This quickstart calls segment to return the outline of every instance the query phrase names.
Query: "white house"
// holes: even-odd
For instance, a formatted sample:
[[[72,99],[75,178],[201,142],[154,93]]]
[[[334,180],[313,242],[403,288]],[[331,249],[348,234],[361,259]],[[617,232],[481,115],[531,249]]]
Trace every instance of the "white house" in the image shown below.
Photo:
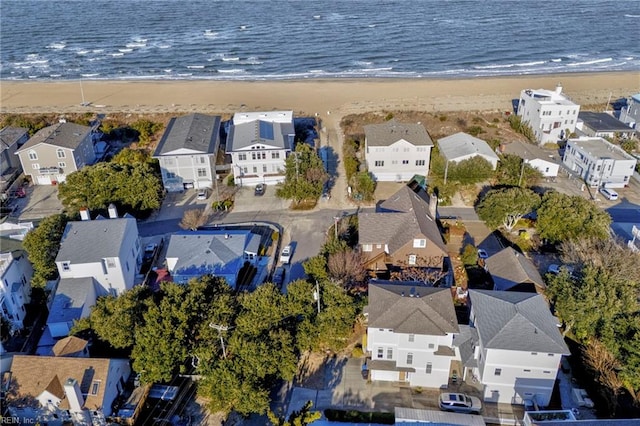
[[[115,206],[109,205],[109,219],[98,216],[95,220],[91,220],[89,210],[80,211],[83,220],[69,222],[66,226],[61,241],[60,249],[56,258],[56,263],[60,278],[78,278],[93,277],[99,285],[98,296],[109,294],[118,295],[133,287],[136,275],[140,269],[142,259],[140,241],[136,219],[128,214],[119,219]]]
[[[429,168],[431,150],[434,144],[423,125],[419,123],[415,124],[400,123],[392,119],[384,123],[364,126],[365,136],[365,159],[368,171],[372,174],[377,181],[408,181],[415,175],[427,175]]]
[[[525,400],[534,400],[540,407],[548,406],[562,356],[570,353],[558,329],[557,321],[551,314],[544,297],[536,293],[528,293],[503,291],[469,290],[470,308],[470,326],[477,334],[477,341],[471,341],[472,356],[476,366],[471,367],[472,373],[484,387],[484,401],[500,403],[523,404]]]
[[[576,128],[579,130],[578,135],[607,138],[612,138],[619,136],[626,138],[630,138],[634,136],[636,132],[624,123],[616,118],[611,114],[604,112],[581,111],[578,116],[578,122]]]
[[[233,167],[234,178],[236,185],[243,185],[254,186],[260,183],[272,184],[283,182],[285,178],[285,161],[287,157],[294,149],[294,142],[295,134],[292,111],[273,111],[269,112],[235,113],[227,135],[226,153],[231,155]]]
[[[172,118],[169,123],[153,155],[159,161],[164,188],[169,192],[178,192],[190,188],[211,188],[216,177],[216,161],[220,140],[220,129],[221,117],[195,113],[184,116]]]
[[[368,287],[369,297],[366,313],[368,318],[367,335],[367,348],[370,358],[367,362],[371,380],[401,382],[414,386],[437,388],[448,385],[452,372],[451,365],[455,358],[455,352],[453,348],[453,338],[459,331],[452,299],[450,289],[421,286],[417,283],[410,285],[371,282]]]
[[[498,156],[485,141],[463,132],[458,133],[439,139],[438,144],[439,149],[444,158],[447,163],[452,162],[456,163],[476,157],[480,157],[489,162],[494,170],[497,168],[497,164],[499,160]]]
[[[562,86],[558,85],[554,91],[550,90],[540,89],[535,90],[529,89],[522,90],[520,96],[517,111],[517,115],[521,117],[522,122],[528,124],[532,129],[539,144],[552,143],[556,143],[560,140],[564,140],[575,131],[580,106],[576,104],[567,96],[562,93]]]
[[[601,138],[581,137],[568,140],[563,157],[563,163],[570,170],[581,177],[590,187],[598,187],[621,188],[627,186],[636,166],[637,160],[619,147]]]
[[[639,121],[640,123],[640,93],[639,93],[632,96],[628,101],[626,107],[622,108],[619,119],[630,127],[636,129]]]
[[[59,282],[53,298],[53,302],[47,320],[47,329],[39,342],[40,352],[48,354],[48,349],[55,344],[55,339],[68,336],[75,322],[80,319],[88,317],[97,299],[96,283],[93,277],[85,277],[81,278],[63,278]]]
[[[117,397],[123,393],[125,384],[131,373],[128,359],[120,359],[14,355],[10,371],[11,389],[16,389],[16,397],[6,404],[11,418],[20,419],[20,424],[34,424],[38,423],[55,425],[67,421],[75,425],[106,425],[105,417],[112,415],[112,406]]]
[[[25,305],[30,302],[31,286],[30,284],[33,273],[32,267],[24,251],[15,251],[0,254],[0,304],[1,308],[0,315],[9,322],[14,330],[22,329],[24,326],[23,322],[26,315]]]
[[[561,158],[560,159],[555,150],[553,152],[545,150],[538,146],[532,144],[524,143],[520,141],[515,141],[508,144],[504,145],[504,153],[516,155],[523,159],[525,163],[537,170],[546,178],[553,178],[557,177],[559,170]]]

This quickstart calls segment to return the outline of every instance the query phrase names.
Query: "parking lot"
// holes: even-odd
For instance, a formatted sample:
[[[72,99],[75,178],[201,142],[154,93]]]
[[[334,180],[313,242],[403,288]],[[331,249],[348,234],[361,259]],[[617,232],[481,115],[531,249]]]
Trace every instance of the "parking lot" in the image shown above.
[[[266,185],[264,195],[255,195],[254,187],[249,187],[247,186],[238,188],[238,189],[235,195],[234,208],[233,207],[234,212],[247,212],[284,210],[289,209],[290,201],[279,198],[276,195],[276,189],[275,185]]]

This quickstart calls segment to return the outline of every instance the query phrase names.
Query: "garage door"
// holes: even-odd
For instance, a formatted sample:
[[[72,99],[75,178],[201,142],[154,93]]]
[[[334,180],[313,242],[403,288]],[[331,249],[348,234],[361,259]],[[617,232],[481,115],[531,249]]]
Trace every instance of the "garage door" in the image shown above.
[[[51,180],[50,176],[46,175],[42,176],[37,176],[37,184],[40,185],[51,185]]]
[[[371,379],[374,381],[399,381],[399,372],[394,371],[390,371],[372,370],[371,373]]]

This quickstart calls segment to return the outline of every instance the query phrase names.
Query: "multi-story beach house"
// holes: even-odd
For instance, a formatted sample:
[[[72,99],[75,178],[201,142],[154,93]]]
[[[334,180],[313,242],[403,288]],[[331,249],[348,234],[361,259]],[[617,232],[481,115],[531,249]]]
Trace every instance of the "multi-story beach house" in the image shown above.
[[[504,153],[518,156],[523,159],[524,162],[541,173],[544,178],[555,178],[558,174],[560,165],[559,162],[560,160],[557,156],[557,149],[551,152],[543,149],[541,147],[531,144],[519,141],[514,141],[505,145],[501,145],[501,148]]]
[[[21,169],[20,159],[15,155],[18,148],[28,141],[29,138],[27,128],[9,126],[1,129],[0,132],[0,180],[3,184],[2,189],[4,189],[4,182],[8,181],[13,176],[17,174]]]
[[[419,386],[437,388],[448,385],[450,377],[453,373],[451,367],[454,360],[453,338],[459,331],[450,289],[419,286],[417,283],[406,285],[400,282],[373,282],[368,286],[367,327],[367,351],[370,357],[367,363],[371,381],[386,381],[406,383],[411,386]]]
[[[244,112],[234,114],[227,138],[226,151],[231,157],[232,161],[235,185],[245,186],[254,186],[260,183],[267,184],[275,184],[285,181],[285,161],[287,157],[294,149],[295,130],[293,120],[293,111],[271,111],[269,112]]]
[[[621,109],[619,119],[630,127],[636,129],[638,124],[640,121],[640,92],[630,97],[627,102],[627,106]]]
[[[0,253],[0,314],[4,319],[10,323],[13,330],[21,330],[24,326],[24,319],[26,315],[25,305],[30,302],[31,286],[30,284],[33,271],[31,264],[28,260],[26,252],[19,251]]]
[[[537,89],[538,90],[526,89],[521,92],[517,110],[517,115],[521,117],[522,122],[528,124],[533,131],[538,144],[552,143],[556,143],[569,137],[575,130],[578,118],[580,106],[572,101],[570,98],[562,93],[562,86],[558,85],[555,90]]]
[[[192,188],[198,189],[211,188],[216,178],[216,162],[220,141],[220,129],[221,117],[196,113],[178,117],[172,117],[152,157],[159,159],[164,188],[169,192],[178,192]]]
[[[21,163],[24,174],[30,177],[34,185],[54,185],[65,181],[67,175],[95,162],[96,158],[92,138],[92,131],[90,127],[66,122],[61,122],[54,125],[46,127],[40,130],[16,151]]]
[[[422,124],[399,123],[393,119],[384,123],[364,126],[365,136],[365,159],[368,170],[377,181],[408,181],[415,175],[427,176],[429,168],[431,151],[433,143],[428,133]]]
[[[601,138],[585,137],[568,139],[563,158],[563,164],[570,170],[580,177],[591,187],[598,187],[621,188],[627,186],[636,166],[637,159],[627,153],[619,147]]]
[[[81,221],[70,221],[66,226],[61,241],[60,248],[55,261],[61,279],[68,278],[79,278],[92,277],[99,285],[98,296],[109,294],[118,295],[133,287],[136,275],[140,269],[142,258],[140,241],[136,219],[129,215],[119,218],[115,206],[111,205],[109,209],[109,219],[100,216],[92,221],[88,210],[81,210]]]

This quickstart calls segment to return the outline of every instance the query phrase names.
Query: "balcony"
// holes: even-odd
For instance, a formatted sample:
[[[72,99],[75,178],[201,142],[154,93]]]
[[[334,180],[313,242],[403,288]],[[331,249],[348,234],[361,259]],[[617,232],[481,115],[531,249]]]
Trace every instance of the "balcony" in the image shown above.
[[[39,171],[41,175],[55,175],[60,174],[62,173],[62,169],[58,167],[47,167],[45,168],[40,168]]]

